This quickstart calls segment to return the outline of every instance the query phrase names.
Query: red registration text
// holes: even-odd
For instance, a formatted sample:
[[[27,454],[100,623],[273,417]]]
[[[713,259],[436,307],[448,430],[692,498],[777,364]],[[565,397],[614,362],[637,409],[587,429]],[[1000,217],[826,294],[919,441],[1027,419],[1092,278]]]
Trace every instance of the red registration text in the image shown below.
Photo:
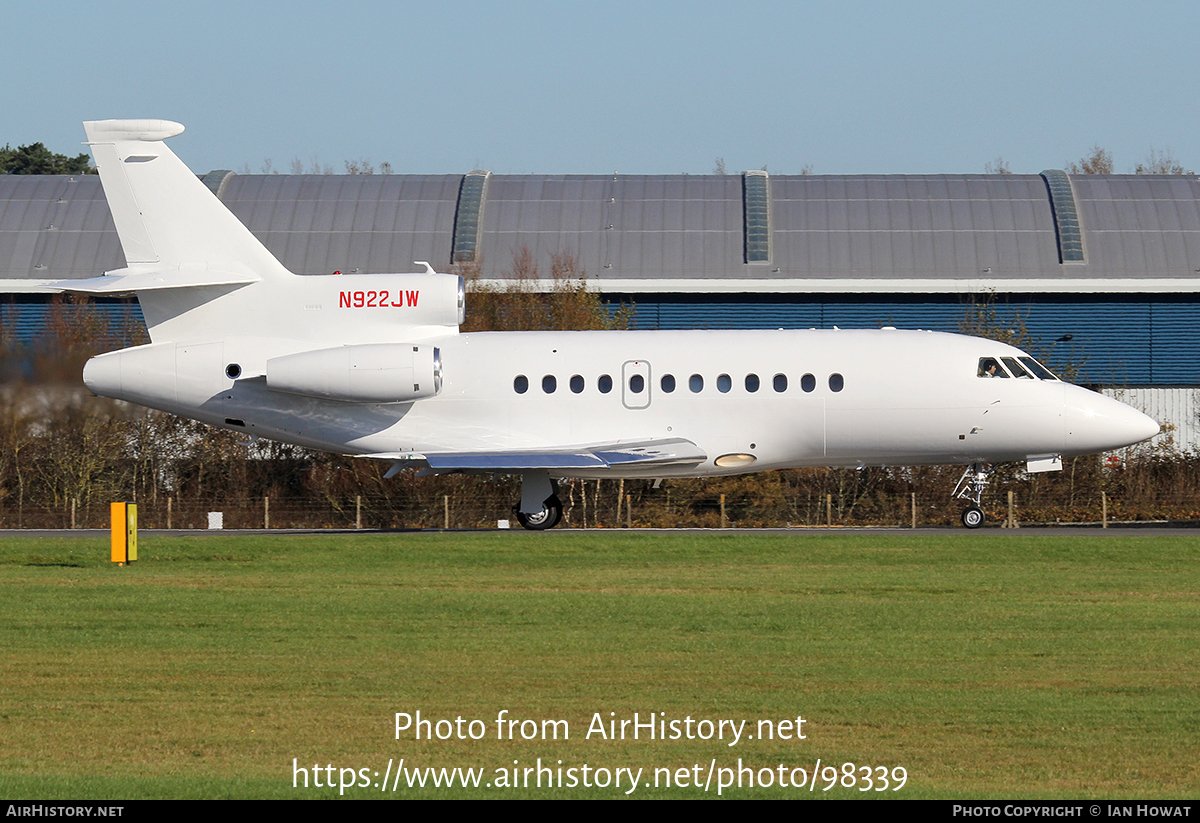
[[[339,293],[339,308],[348,308],[417,307],[420,290],[409,290],[393,293],[386,290],[370,290],[368,291],[343,291]]]

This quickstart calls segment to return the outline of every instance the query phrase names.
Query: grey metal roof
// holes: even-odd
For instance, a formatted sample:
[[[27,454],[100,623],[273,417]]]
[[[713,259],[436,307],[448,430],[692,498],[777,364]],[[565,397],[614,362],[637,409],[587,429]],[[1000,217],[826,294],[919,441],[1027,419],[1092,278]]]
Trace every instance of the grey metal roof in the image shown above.
[[[223,201],[290,270],[301,273],[414,271],[413,260],[424,260],[448,268],[457,201],[462,175],[234,175],[225,184]]]
[[[1045,183],[1038,175],[904,176],[806,177],[776,178],[773,183],[776,276],[831,278],[912,278],[1013,277],[1055,278],[1061,276],[1053,218]]]
[[[0,279],[30,279],[81,278],[94,276],[105,269],[123,266],[124,260],[104,195],[95,176],[30,176],[2,175],[0,179]]]
[[[736,290],[743,281],[751,291],[837,290],[838,284],[852,281],[868,292],[899,289],[901,283],[954,282],[1020,283],[1024,291],[1057,291],[1072,283],[1115,280],[1191,282],[1200,276],[1200,184],[1195,176],[1070,175],[1086,261],[1060,263],[1058,226],[1046,180],[1042,175],[911,175],[769,176],[768,261],[748,262],[743,175],[728,175],[489,175],[477,213],[482,219],[477,248],[485,277],[501,277],[518,249],[527,246],[546,273],[552,252],[574,252],[590,277],[616,293],[652,283],[661,291],[686,282],[691,290]],[[450,268],[463,175],[221,175],[217,187],[223,201],[289,268],[300,273],[412,271],[414,260],[427,260],[440,269]],[[0,280],[86,278],[124,263],[97,177],[0,176]]]

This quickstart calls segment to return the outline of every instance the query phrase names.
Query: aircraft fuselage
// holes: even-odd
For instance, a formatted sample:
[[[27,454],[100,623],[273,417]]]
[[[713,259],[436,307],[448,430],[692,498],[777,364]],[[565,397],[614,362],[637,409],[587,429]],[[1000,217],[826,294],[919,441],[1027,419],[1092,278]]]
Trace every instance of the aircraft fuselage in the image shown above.
[[[1024,355],[1004,344],[959,335],[889,330],[472,333],[420,341],[441,351],[442,380],[439,394],[408,402],[360,404],[272,391],[265,380],[268,360],[314,345],[276,339],[239,338],[198,344],[156,344],[99,356],[90,363],[84,377],[93,391],[257,436],[348,454],[537,450],[555,447],[682,438],[696,444],[707,459],[689,466],[630,466],[553,472],[573,476],[684,476],[730,474],[787,467],[841,465],[901,465],[994,462],[1089,453],[1135,443],[1157,432],[1157,424],[1129,407],[1091,391],[1056,380],[980,377],[980,358]],[[742,456],[719,465],[724,455]]]

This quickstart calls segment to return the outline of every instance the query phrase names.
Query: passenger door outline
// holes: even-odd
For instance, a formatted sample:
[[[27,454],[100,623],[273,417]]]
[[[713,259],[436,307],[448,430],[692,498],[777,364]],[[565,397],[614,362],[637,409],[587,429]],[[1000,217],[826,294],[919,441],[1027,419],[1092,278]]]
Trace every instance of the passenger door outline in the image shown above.
[[[622,403],[628,409],[634,410],[647,408],[650,404],[652,383],[649,363],[644,360],[630,360],[622,364]],[[640,377],[642,381],[642,391],[634,392],[631,387],[631,381],[636,377]]]

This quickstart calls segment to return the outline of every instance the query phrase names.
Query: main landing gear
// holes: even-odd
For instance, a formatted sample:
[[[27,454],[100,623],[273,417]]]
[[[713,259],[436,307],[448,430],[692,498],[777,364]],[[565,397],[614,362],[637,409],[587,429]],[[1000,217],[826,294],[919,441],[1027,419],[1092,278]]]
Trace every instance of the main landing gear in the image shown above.
[[[976,529],[984,524],[986,517],[981,505],[981,498],[995,469],[988,467],[986,463],[977,462],[968,465],[953,492],[955,498],[966,500],[972,503],[962,511],[961,519],[964,526],[969,529]]]
[[[519,506],[513,508],[519,523],[527,530],[547,530],[552,528],[560,522],[563,509],[561,502],[555,493],[544,501],[542,509],[534,513],[522,513]]]
[[[553,528],[562,518],[563,506],[557,495],[557,483],[549,477],[546,471],[530,471],[522,474],[522,497],[519,505],[514,506],[514,513],[521,526],[529,530],[545,530]]]

